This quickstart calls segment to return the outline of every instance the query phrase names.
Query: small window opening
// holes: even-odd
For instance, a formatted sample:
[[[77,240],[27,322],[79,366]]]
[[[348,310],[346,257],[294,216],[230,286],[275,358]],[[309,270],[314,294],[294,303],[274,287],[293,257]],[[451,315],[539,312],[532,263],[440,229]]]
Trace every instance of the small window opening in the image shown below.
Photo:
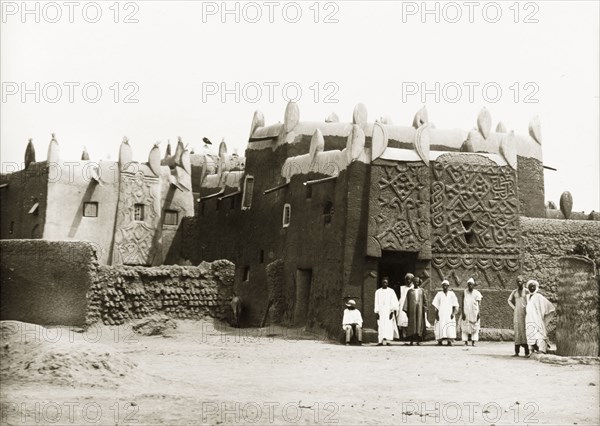
[[[144,221],[144,204],[135,204],[134,207],[134,220],[137,221]]]
[[[178,223],[178,211],[172,210],[165,210],[164,223],[166,225],[177,225]]]
[[[86,217],[97,217],[98,215],[98,203],[96,202],[84,202],[83,207],[83,216]]]
[[[291,217],[291,205],[286,203],[284,206],[283,213],[283,222],[282,226],[284,227],[288,227],[290,225]]]
[[[333,204],[332,202],[327,202],[325,206],[324,207],[323,213],[324,219],[324,223],[325,225],[329,225],[332,221],[334,211]]]

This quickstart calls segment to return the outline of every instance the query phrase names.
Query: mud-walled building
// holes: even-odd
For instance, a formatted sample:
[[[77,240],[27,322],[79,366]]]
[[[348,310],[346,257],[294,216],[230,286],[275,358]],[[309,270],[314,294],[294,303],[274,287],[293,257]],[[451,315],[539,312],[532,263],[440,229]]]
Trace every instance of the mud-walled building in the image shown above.
[[[244,301],[246,323],[259,324],[269,311],[270,319],[334,332],[340,328],[341,312],[345,298],[357,298],[367,327],[375,327],[372,298],[383,276],[389,276],[396,291],[407,271],[422,277],[426,290],[435,291],[443,278],[450,279],[453,288],[464,288],[469,277],[476,277],[491,312],[483,326],[510,328],[510,313],[505,313],[507,297],[520,270],[520,216],[545,217],[543,167],[539,124],[534,118],[525,136],[508,132],[501,122],[493,132],[491,118],[486,108],[478,115],[476,128],[470,131],[437,129],[429,120],[425,108],[417,113],[411,126],[392,125],[387,119],[368,122],[366,108],[360,103],[354,110],[352,122],[342,124],[334,113],[324,122],[301,122],[298,105],[289,103],[283,123],[267,125],[260,111],[254,115],[243,169],[227,170],[226,146],[221,145],[219,159],[207,157],[196,161],[207,171],[216,160],[224,166],[213,168],[200,179],[195,218],[185,218],[183,256],[195,262],[225,258],[237,264],[236,289]]]
[[[53,134],[46,161],[36,162],[34,146],[31,140],[26,148],[24,169],[3,175],[0,179],[1,216],[0,239],[40,239],[58,241],[88,241],[95,246],[100,263],[150,266],[179,261],[180,224],[184,216],[192,216],[194,207],[190,155],[180,140],[174,155],[167,154],[161,161],[158,145],[151,149],[147,163],[132,162],[132,150],[126,138],[121,144],[118,161],[91,161],[85,150],[80,161],[62,160],[59,145]]]

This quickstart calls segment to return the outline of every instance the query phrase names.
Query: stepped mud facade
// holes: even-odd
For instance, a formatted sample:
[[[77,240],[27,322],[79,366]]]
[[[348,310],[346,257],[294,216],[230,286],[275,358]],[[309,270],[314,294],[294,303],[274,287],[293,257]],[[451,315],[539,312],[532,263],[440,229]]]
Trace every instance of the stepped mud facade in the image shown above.
[[[281,123],[267,124],[261,112],[255,112],[244,158],[228,152],[224,141],[213,154],[206,148],[192,155],[179,140],[174,156],[168,151],[161,161],[157,145],[150,152],[148,163],[133,163],[127,140],[122,143],[118,162],[92,163],[84,159],[74,168],[89,179],[66,181],[63,173],[57,180],[49,174],[57,159],[58,144],[52,139],[47,162],[37,163],[28,147],[25,170],[2,176],[2,238],[31,238],[92,241],[103,265],[148,266],[166,264],[196,265],[225,258],[236,265],[232,288],[243,300],[242,324],[259,325],[269,320],[338,334],[344,301],[354,297],[369,328],[376,328],[372,297],[386,275],[397,292],[407,271],[421,277],[431,300],[443,279],[448,279],[454,291],[463,291],[469,277],[475,278],[483,295],[482,327],[512,329],[512,313],[506,302],[518,275],[541,279],[542,289],[554,298],[556,282],[546,271],[582,238],[600,233],[598,215],[571,214],[572,198],[561,199],[561,212],[544,203],[544,171],[539,120],[533,119],[526,134],[515,134],[499,122],[493,132],[491,115],[484,107],[470,131],[436,128],[423,107],[409,126],[396,125],[385,119],[369,122],[366,107],[358,103],[349,122],[343,123],[334,113],[323,122],[301,121],[298,104],[289,103]],[[113,273],[105,274],[105,283],[120,282],[122,292],[143,308],[148,299],[164,298],[163,293],[131,293]],[[95,218],[84,216],[85,203],[97,203]],[[181,299],[194,301],[199,289],[195,287]],[[536,239],[540,232],[549,237],[543,248]],[[194,313],[193,303],[181,311]]]

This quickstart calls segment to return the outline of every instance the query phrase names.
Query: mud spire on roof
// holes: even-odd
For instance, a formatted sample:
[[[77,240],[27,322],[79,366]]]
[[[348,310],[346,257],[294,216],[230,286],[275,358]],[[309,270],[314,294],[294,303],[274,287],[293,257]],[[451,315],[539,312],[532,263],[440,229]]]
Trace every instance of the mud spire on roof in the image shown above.
[[[257,128],[266,126],[265,125],[265,121],[263,113],[260,111],[256,110],[254,113],[252,122],[251,126],[250,137],[251,138]]]
[[[86,147],[84,145],[81,157],[82,162],[83,161],[89,161],[90,159],[90,157]]]
[[[491,131],[491,127],[492,121],[491,115],[485,106],[483,107],[480,112],[477,119],[477,125],[478,129],[482,136],[486,139],[488,138]]]
[[[363,151],[365,146],[365,134],[363,130],[359,125],[353,124],[351,132],[348,137],[346,149],[347,160],[348,164],[355,160],[359,158]]]
[[[340,120],[338,115],[334,112],[332,112],[325,120],[326,123],[338,123]]]
[[[501,140],[499,150],[500,153],[510,167],[515,170],[517,169],[517,142],[515,136],[514,131],[511,131]]]
[[[356,124],[362,127],[363,127],[367,124],[368,116],[368,112],[366,106],[362,103],[358,103],[355,107],[353,111],[353,124]]]
[[[149,153],[148,159],[148,163],[149,167],[155,176],[160,176],[160,167],[161,163],[160,152],[159,146],[160,142],[154,144]]]
[[[54,133],[51,134],[52,137],[48,147],[47,162],[50,163],[58,163],[60,159],[60,152],[59,145],[57,141]]]
[[[541,122],[539,116],[534,116],[531,120],[529,124],[529,133],[532,138],[539,144],[541,145],[542,141],[541,126]]]
[[[417,129],[424,124],[428,123],[429,121],[428,112],[425,105],[422,108],[418,110],[414,117],[413,122],[413,126],[416,130]]]
[[[127,137],[125,136],[122,141],[120,146],[119,153],[119,162],[121,170],[125,170],[132,161],[132,150]]]
[[[296,127],[299,122],[300,115],[299,108],[296,102],[289,101],[286,107],[284,118],[284,127],[286,132],[290,132]]]
[[[25,152],[25,159],[24,164],[25,162],[25,168],[27,168],[30,164],[35,162],[36,160],[35,153],[35,149],[32,140],[32,138],[30,138],[27,145]]]
[[[318,154],[324,151],[324,138],[321,130],[317,128],[313,134],[310,145],[309,154],[311,165],[315,161]]]

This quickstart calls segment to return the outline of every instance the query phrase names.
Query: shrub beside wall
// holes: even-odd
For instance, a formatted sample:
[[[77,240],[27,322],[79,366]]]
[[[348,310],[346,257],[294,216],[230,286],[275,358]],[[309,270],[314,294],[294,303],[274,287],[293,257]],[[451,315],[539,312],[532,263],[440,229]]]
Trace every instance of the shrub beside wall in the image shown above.
[[[599,298],[599,283],[594,263],[590,259],[579,256],[565,256],[558,261],[561,267],[561,285],[558,292],[559,302],[557,308],[557,325],[556,334],[557,354],[565,356],[600,356],[600,335],[598,311]]]

